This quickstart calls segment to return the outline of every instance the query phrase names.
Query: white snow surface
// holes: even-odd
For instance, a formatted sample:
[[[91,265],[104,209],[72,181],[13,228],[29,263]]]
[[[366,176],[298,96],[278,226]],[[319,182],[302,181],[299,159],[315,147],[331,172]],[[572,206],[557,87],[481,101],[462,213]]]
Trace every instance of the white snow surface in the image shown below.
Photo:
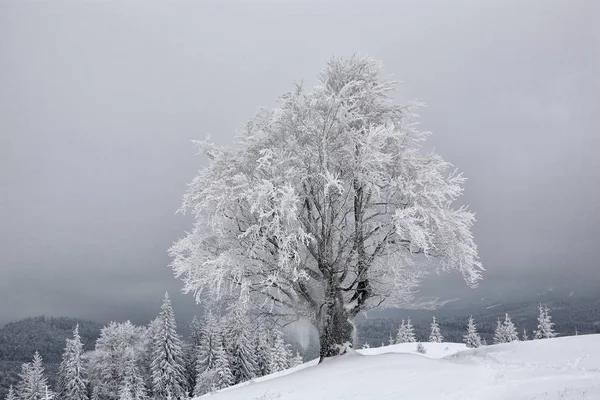
[[[447,343],[423,343],[428,353],[422,355],[416,352],[416,343],[408,343],[362,350],[328,360],[321,364],[314,360],[297,367],[248,382],[205,396],[213,400],[319,400],[372,400],[447,399],[465,400],[469,399],[486,400],[585,400],[600,399],[600,335],[579,336],[518,342],[468,349],[463,344]]]

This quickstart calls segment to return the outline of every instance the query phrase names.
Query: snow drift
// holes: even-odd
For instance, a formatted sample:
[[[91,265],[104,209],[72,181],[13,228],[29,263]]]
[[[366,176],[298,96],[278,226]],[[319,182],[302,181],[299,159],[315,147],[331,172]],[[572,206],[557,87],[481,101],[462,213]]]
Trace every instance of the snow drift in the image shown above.
[[[416,342],[363,350],[335,358],[318,365],[313,361],[292,369],[244,383],[207,396],[212,400],[315,400],[319,399],[336,400],[346,399],[361,400],[432,399],[481,400],[563,400],[600,399],[600,335],[581,336],[520,342],[469,349],[462,344],[444,343],[423,343],[427,351],[424,355],[416,353]]]

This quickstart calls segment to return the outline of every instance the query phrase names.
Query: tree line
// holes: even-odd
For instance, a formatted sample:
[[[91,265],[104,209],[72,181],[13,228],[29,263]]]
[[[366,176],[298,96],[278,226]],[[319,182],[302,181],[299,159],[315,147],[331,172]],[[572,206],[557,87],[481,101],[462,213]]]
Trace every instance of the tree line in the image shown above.
[[[285,343],[283,333],[275,327],[268,327],[260,320],[252,320],[244,307],[237,302],[225,314],[208,310],[200,320],[196,318],[192,321],[190,341],[186,342],[177,334],[175,318],[170,299],[166,293],[159,316],[147,326],[136,326],[128,321],[122,323],[112,322],[102,328],[93,350],[84,352],[78,324],[74,329],[72,338],[67,339],[58,373],[57,381],[53,388],[49,383],[44,368],[43,360],[38,351],[34,353],[32,361],[22,365],[18,383],[10,388],[5,400],[39,400],[50,399],[73,400],[120,400],[183,399],[204,394],[301,364],[303,360],[300,354],[292,352],[290,345]]]

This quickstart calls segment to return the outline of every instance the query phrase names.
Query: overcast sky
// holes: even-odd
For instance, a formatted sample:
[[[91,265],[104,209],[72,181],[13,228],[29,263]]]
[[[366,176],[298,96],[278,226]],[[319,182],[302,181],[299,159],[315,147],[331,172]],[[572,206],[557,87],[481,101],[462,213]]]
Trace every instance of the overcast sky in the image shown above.
[[[190,225],[190,219],[175,213],[186,185],[203,165],[189,142],[209,134],[220,144],[232,143],[235,131],[262,106],[273,106],[277,97],[303,78],[310,86],[331,55],[368,54],[385,62],[386,73],[403,82],[397,94],[398,102],[416,98],[429,104],[421,113],[423,129],[433,131],[431,145],[469,177],[464,200],[478,214],[475,235],[485,267],[490,271],[569,269],[574,275],[591,270],[599,282],[600,180],[600,1],[384,1],[160,2],[148,1],[48,2],[0,1],[0,323],[30,315],[68,315],[100,320],[125,319],[143,323],[157,313],[165,290],[171,291],[179,319],[189,319],[197,310],[191,297],[177,294],[182,285],[172,275],[166,250]]]

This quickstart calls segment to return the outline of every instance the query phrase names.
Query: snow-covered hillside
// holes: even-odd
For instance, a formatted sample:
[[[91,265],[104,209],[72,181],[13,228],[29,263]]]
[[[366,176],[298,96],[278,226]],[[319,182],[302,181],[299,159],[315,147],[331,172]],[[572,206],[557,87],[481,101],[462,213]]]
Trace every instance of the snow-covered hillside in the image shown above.
[[[484,347],[477,349],[466,349],[463,344],[441,343],[424,343],[427,353],[423,355],[416,353],[416,344],[403,344],[363,350],[318,364],[314,361],[295,368],[239,385],[208,396],[211,400],[315,400],[319,399],[336,400],[346,399],[359,400],[435,399],[478,400],[583,400],[600,399],[600,335],[582,336],[520,342]]]

